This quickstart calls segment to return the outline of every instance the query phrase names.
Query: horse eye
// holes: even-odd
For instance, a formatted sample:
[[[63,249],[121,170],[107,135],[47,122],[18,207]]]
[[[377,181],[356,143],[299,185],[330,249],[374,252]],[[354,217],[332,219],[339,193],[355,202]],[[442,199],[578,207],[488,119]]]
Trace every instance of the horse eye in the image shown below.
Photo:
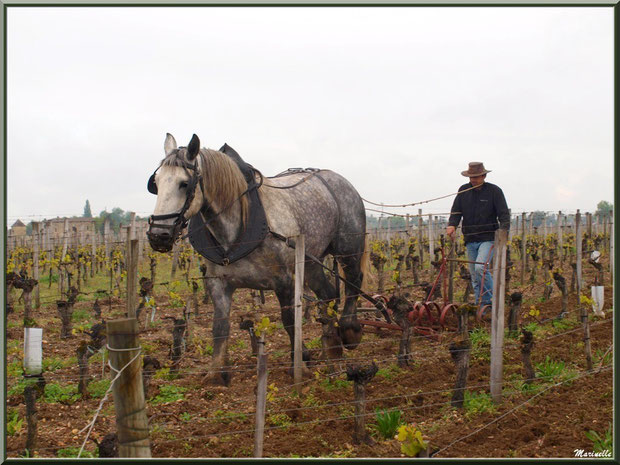
[[[187,188],[188,184],[187,182],[181,182],[179,186],[182,189]]]

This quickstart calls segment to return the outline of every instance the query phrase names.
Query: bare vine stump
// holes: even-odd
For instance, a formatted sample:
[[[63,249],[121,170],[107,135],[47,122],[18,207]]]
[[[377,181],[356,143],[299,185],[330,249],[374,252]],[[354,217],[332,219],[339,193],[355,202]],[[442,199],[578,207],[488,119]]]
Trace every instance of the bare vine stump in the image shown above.
[[[73,306],[70,302],[62,300],[56,301],[57,309],[60,316],[62,326],[61,327],[61,333],[60,335],[61,339],[71,338],[71,334],[72,326],[71,319],[73,311]]]
[[[151,379],[157,370],[161,369],[161,363],[154,357],[147,355],[143,356],[143,370],[142,372],[143,390],[145,398],[147,398]]]
[[[101,319],[101,307],[99,303],[98,299],[97,297],[93,305],[93,311],[96,319]]]
[[[523,336],[521,341],[522,343],[521,352],[521,356],[525,372],[525,383],[531,383],[535,380],[536,376],[531,361],[531,351],[534,345],[533,335],[532,332],[522,329]]]
[[[593,369],[592,355],[591,352],[590,331],[588,315],[588,311],[585,305],[581,305],[581,319],[584,332],[584,349],[586,360],[587,370],[590,371]]]
[[[604,275],[603,268],[602,264],[595,260],[592,260],[592,258],[589,258],[588,261],[596,270],[594,286],[602,286],[604,283]]]
[[[471,281],[471,275],[466,265],[460,265],[459,270],[459,274],[461,279],[465,281],[466,287],[463,295],[461,301],[463,302],[467,302],[471,293],[473,293],[473,287]]]
[[[346,371],[347,375],[347,379],[354,382],[355,406],[355,426],[353,438],[354,443],[358,444],[362,443],[373,444],[374,442],[367,432],[365,426],[366,412],[366,384],[374,377],[378,370],[377,365],[373,362],[369,367],[362,367],[358,365],[348,365]]]
[[[328,375],[341,371],[339,367],[344,355],[342,341],[339,335],[335,317],[329,317],[325,315],[316,319],[322,324],[322,333],[321,338],[322,350],[320,358],[325,361]]]
[[[561,312],[557,318],[564,318],[568,313],[568,290],[566,284],[566,279],[561,275],[557,272],[553,272],[553,277],[556,284],[562,294],[562,307]]]
[[[451,343],[449,347],[450,354],[455,364],[456,372],[457,374],[451,402],[452,407],[462,408],[464,401],[464,394],[466,386],[470,360],[471,344],[467,336],[463,340]]]
[[[576,288],[575,289],[577,277],[577,264],[575,263],[571,263],[570,265],[572,269],[571,279],[570,284],[570,292],[573,293],[575,292]]]
[[[170,357],[173,363],[171,369],[171,373],[176,373],[178,370],[178,365],[186,347],[185,338],[187,326],[187,321],[183,319],[179,319],[172,317],[165,317],[168,319],[172,319],[174,323],[172,330],[173,344],[170,350]]]
[[[545,277],[545,287],[543,295],[543,299],[546,301],[550,299],[553,289],[553,281],[552,264],[549,262],[544,262],[543,266]]]
[[[15,287],[23,290],[22,296],[24,304],[24,327],[31,327],[35,326],[34,320],[33,320],[31,315],[32,309],[32,305],[31,294],[34,288],[38,283],[36,280],[27,277],[26,275],[20,276],[13,280],[13,284]]]
[[[30,381],[24,389],[24,396],[26,408],[27,430],[27,436],[25,449],[31,457],[32,456],[32,452],[37,448],[37,441],[38,411],[36,407],[36,400],[42,396],[45,386],[45,380],[42,374],[31,376],[23,376]]]
[[[98,448],[98,454],[100,458],[114,458],[119,457],[118,450],[118,438],[116,433],[109,433],[104,436],[100,443],[93,439]]]
[[[150,257],[150,266],[151,282],[153,282],[153,284],[156,280],[156,273],[157,261],[155,257]]]
[[[412,262],[411,267],[413,278],[413,283],[417,285],[419,282],[420,259],[420,257],[416,255],[412,257]]]
[[[84,340],[78,347],[76,351],[77,358],[79,371],[78,393],[81,394],[83,399],[87,399],[89,396],[88,390],[89,376],[88,364],[89,354],[88,345]]]
[[[409,301],[404,297],[396,295],[392,295],[387,303],[387,307],[392,310],[394,321],[403,329],[400,340],[399,351],[397,358],[399,367],[408,367],[412,359],[411,352],[411,345],[412,325],[407,316],[409,312],[413,311],[413,307]]]
[[[192,288],[192,295],[194,310],[194,314],[195,316],[199,316],[199,309],[198,292],[199,288],[198,284],[195,280],[191,282]]]
[[[257,357],[258,351],[258,339],[255,335],[253,325],[254,327],[254,323],[252,320],[241,317],[240,326],[239,324],[240,329],[248,331],[250,339],[251,345],[252,355]]]
[[[521,309],[522,301],[522,294],[518,292],[515,292],[510,295],[510,300],[509,321],[508,326],[509,332],[513,334],[518,332],[518,317],[520,313]]]
[[[202,276],[204,292],[202,303],[204,304],[208,304],[209,300],[209,292],[207,286],[207,277],[206,275],[207,271],[207,267],[204,263],[202,264],[201,264],[199,268]]]

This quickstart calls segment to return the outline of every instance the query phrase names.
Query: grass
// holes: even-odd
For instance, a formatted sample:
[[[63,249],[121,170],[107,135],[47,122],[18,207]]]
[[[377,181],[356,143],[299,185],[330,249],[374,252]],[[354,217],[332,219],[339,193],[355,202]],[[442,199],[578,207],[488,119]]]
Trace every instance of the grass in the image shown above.
[[[553,382],[568,381],[577,376],[575,370],[569,369],[564,361],[558,361],[551,359],[551,357],[547,355],[544,361],[536,364],[536,376],[544,382]]]
[[[385,368],[379,369],[376,374],[376,375],[385,379],[391,379],[393,378],[402,372],[402,370],[398,365],[394,364],[393,364],[391,365],[390,365]]]
[[[108,389],[110,385],[110,379],[101,379],[103,380],[94,381],[90,382],[87,389],[91,397],[96,398],[103,398]]]
[[[402,411],[397,409],[391,410],[385,410],[375,409],[375,423],[372,427],[383,439],[393,439],[397,433],[399,428],[404,422],[402,415]]]
[[[484,360],[490,360],[490,343],[491,337],[489,331],[482,327],[478,327],[473,330],[469,333],[470,342],[472,347],[471,352],[474,358]]]
[[[276,414],[272,414],[267,417],[267,423],[272,426],[279,427],[286,429],[293,424],[292,420],[287,414],[283,413],[278,413]]]
[[[79,453],[80,449],[79,447],[70,447],[66,448],[57,450],[57,458],[77,458]],[[94,453],[87,450],[83,450],[79,458],[94,458],[98,456]]]
[[[59,383],[53,383],[49,384],[46,384],[43,397],[44,401],[48,403],[55,403],[72,404],[79,400],[81,396],[77,391],[77,385],[71,384],[62,385]]]
[[[321,386],[325,389],[325,391],[331,392],[332,391],[341,389],[345,389],[352,385],[353,382],[338,378],[334,378],[328,377],[321,382]]]
[[[7,418],[6,431],[9,436],[17,435],[23,428],[23,419],[19,417],[19,413],[18,413],[17,409],[9,409],[7,413]]]
[[[149,401],[152,405],[156,405],[169,403],[184,399],[185,398],[184,394],[187,389],[183,387],[179,386],[171,385],[162,385],[159,390],[159,394],[153,398]]]
[[[491,412],[495,411],[496,407],[490,395],[490,394],[480,391],[477,393],[470,393],[469,391],[465,391],[463,406],[465,410],[465,417],[470,418],[484,412]]]
[[[597,453],[608,452],[613,456],[613,427],[610,422],[607,430],[601,434],[593,430],[589,430],[589,431],[585,433],[586,438],[593,442],[593,452]]]

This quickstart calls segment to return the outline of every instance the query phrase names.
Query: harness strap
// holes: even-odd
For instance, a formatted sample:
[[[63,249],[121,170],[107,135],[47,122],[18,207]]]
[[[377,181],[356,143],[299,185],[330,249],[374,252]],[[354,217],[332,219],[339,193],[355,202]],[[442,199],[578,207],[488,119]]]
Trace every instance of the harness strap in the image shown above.
[[[383,301],[383,300],[374,298],[366,293],[360,288],[344,278],[340,277],[339,278],[359,293],[359,295],[372,303],[383,314],[387,321],[391,323],[391,319]],[[285,242],[288,247],[295,248],[295,241],[271,230],[268,232],[277,239]],[[333,275],[338,276],[337,272],[324,265],[319,259],[306,252],[305,257],[316,263]]]

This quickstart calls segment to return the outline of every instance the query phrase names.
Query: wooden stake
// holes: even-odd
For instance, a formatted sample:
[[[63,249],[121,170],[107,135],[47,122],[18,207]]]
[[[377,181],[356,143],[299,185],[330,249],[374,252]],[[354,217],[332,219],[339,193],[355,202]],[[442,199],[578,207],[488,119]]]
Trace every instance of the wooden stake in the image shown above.
[[[422,209],[418,209],[418,241],[419,251],[420,269],[423,269],[424,264],[423,257],[423,228]]]
[[[267,356],[264,352],[264,335],[261,335],[257,342],[258,342],[257,368],[257,377],[258,381],[257,390],[256,411],[255,418],[255,427],[254,458],[260,458],[263,454],[264,432],[266,401],[267,379]]]
[[[294,382],[297,386],[297,390],[301,390],[299,384],[302,380],[303,350],[302,341],[302,297],[304,286],[305,250],[305,238],[303,233],[295,237],[295,280],[294,315],[295,324],[294,331]]]
[[[142,378],[142,362],[138,356],[131,364],[124,369],[113,385],[113,395],[115,408],[119,447],[119,457],[138,458],[150,458],[151,454]],[[120,370],[124,367],[138,354],[140,349],[138,337],[138,321],[134,318],[128,319],[108,320],[107,325],[108,344],[110,363],[113,368],[112,377],[116,376]]]
[[[527,259],[526,236],[526,213],[522,213],[522,233],[521,237],[522,241],[521,248],[521,273],[520,280],[522,286],[525,282],[525,275]]]
[[[32,222],[32,229],[33,251],[33,278],[38,284],[39,278],[39,249],[40,237],[39,222]],[[39,285],[37,284],[34,289],[34,308],[40,308],[40,296]]]
[[[135,237],[135,213],[131,211],[131,220],[130,227],[128,228],[126,249],[127,263],[127,314],[128,318],[136,318],[136,311],[138,300],[138,253],[139,241]]]
[[[576,272],[577,292],[579,297],[581,295],[582,287],[582,234],[581,219],[581,215],[578,209],[575,217],[576,255]]]
[[[504,314],[506,259],[507,231],[503,229],[499,229],[495,232],[493,268],[493,289],[492,312],[491,335],[491,357],[490,384],[491,396],[496,403],[501,402],[502,388],[503,352],[504,324]]]

